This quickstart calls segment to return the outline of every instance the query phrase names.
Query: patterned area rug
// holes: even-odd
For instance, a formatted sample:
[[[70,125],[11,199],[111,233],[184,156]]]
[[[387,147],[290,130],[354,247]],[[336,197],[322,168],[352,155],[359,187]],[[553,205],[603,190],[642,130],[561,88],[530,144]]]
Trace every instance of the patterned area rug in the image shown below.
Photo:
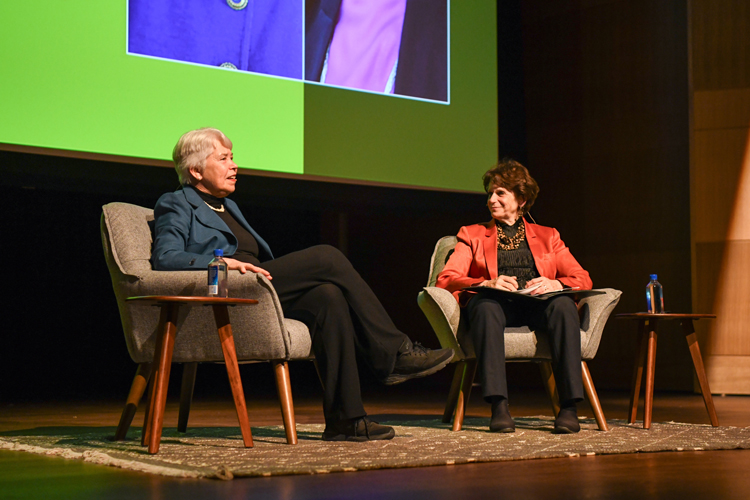
[[[553,419],[544,417],[516,418],[517,430],[512,434],[492,434],[487,431],[488,419],[466,418],[463,431],[453,433],[448,425],[435,420],[415,420],[382,422],[395,426],[397,435],[394,440],[363,443],[330,443],[321,441],[322,425],[297,424],[299,444],[293,447],[286,444],[283,426],[253,427],[254,448],[244,449],[238,428],[192,428],[184,435],[171,428],[164,431],[159,453],[152,457],[139,443],[140,431],[131,431],[129,441],[113,442],[114,428],[70,427],[41,428],[0,434],[0,448],[57,456],[167,476],[230,479],[234,477],[324,473],[516,460],[646,452],[734,449],[750,449],[750,428],[716,427],[669,422],[652,424],[650,431],[618,420],[609,421],[610,432],[599,432],[594,420],[581,420],[582,432],[571,435],[555,435],[551,433]]]

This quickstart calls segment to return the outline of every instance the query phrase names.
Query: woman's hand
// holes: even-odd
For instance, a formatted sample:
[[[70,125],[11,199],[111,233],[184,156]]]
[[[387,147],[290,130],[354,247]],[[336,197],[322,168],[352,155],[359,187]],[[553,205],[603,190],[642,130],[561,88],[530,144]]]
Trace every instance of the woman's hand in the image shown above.
[[[526,288],[532,287],[538,284],[542,284],[530,293],[530,295],[537,295],[549,292],[562,290],[563,286],[561,282],[557,280],[551,280],[545,277],[540,277],[528,281],[526,284]]]
[[[513,276],[509,276],[501,275],[496,278],[492,280],[486,280],[482,282],[481,286],[496,288],[510,291],[514,291],[518,289],[517,277]]]
[[[267,279],[272,280],[270,273],[266,270],[256,266],[249,263],[244,262],[231,258],[224,258],[229,270],[238,270],[242,274],[244,274],[248,271],[259,273],[265,276]]]

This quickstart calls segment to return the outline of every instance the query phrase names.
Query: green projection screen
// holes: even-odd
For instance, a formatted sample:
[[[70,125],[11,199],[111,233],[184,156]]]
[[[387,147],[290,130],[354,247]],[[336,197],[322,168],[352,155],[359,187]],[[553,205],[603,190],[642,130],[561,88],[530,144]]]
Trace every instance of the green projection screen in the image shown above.
[[[170,159],[172,145],[184,131],[204,126],[219,127],[233,140],[236,163],[256,174],[313,176],[317,179],[478,191],[477,175],[497,159],[496,9],[494,0],[447,3],[447,99],[443,101],[355,90],[310,81],[128,53],[129,0],[97,2],[70,0],[39,5],[32,2],[1,2],[0,7],[0,57],[4,69],[0,85],[0,149],[34,148],[61,150],[73,156],[134,157],[156,164]],[[226,0],[202,0],[227,6]]]

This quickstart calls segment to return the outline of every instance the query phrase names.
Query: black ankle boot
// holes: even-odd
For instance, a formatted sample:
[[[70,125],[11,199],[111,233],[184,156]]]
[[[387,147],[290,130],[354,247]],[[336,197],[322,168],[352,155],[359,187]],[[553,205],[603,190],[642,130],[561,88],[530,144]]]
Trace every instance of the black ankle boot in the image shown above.
[[[511,433],[515,431],[515,423],[509,412],[508,400],[504,398],[493,399],[491,406],[492,415],[489,427],[490,432],[494,432]]]
[[[553,434],[568,434],[580,432],[580,426],[578,421],[576,405],[575,402],[565,402],[562,406],[554,424]]]

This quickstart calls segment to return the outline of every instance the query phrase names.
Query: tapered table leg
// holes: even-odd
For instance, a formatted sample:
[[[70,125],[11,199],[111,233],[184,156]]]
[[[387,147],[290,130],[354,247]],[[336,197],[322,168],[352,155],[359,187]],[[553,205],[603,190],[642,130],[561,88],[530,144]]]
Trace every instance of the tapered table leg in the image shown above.
[[[150,411],[148,429],[148,450],[150,454],[156,454],[159,448],[162,430],[170,370],[176,332],[176,324],[179,307],[178,303],[169,303],[161,306],[166,310],[166,316],[160,336],[153,364],[155,370],[152,381],[152,393],[149,407]]]
[[[632,424],[637,420],[638,403],[643,375],[644,364],[648,345],[648,337],[645,332],[645,320],[638,321],[638,332],[637,339],[638,345],[635,360],[631,386],[631,392],[629,408],[628,422]]]
[[[693,362],[705,404],[712,426],[719,426],[718,419],[713,401],[704,367],[698,341],[697,336],[694,330],[692,319],[686,319],[681,321]]]
[[[164,337],[163,333],[167,323],[167,318],[168,312],[167,308],[160,305],[160,318],[157,327],[157,336],[155,346],[153,362],[151,364],[151,371],[148,386],[148,390],[147,401],[145,407],[144,417],[141,440],[141,446],[148,446],[151,433],[151,417],[154,412],[155,378],[158,365],[158,357],[163,347],[161,347]]]
[[[226,305],[222,304],[216,304],[212,306],[224,357],[226,367],[238,417],[239,424],[245,447],[253,447],[253,442],[244,394],[240,376],[232,330]]]
[[[644,418],[643,429],[650,429],[652,417],[655,372],[655,363],[657,344],[657,320],[649,321],[648,334],[648,345],[646,367],[646,383],[644,403]]]
[[[180,401],[177,431],[183,433],[187,432],[188,423],[197,372],[198,362],[183,363],[183,370],[180,397]]]

